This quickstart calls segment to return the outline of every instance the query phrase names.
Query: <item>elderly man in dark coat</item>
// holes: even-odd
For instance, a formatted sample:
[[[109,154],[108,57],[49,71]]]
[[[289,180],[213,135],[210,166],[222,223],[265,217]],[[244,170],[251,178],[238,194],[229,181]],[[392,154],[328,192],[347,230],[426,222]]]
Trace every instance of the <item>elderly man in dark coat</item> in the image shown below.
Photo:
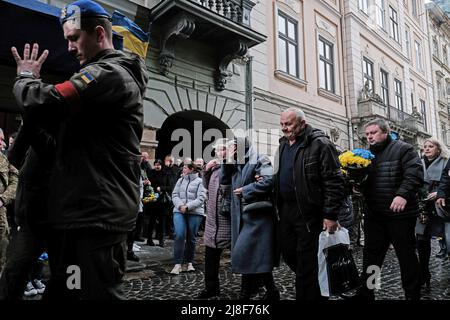
[[[229,144],[227,158],[234,157],[234,164],[224,164],[223,169],[222,184],[230,179],[233,192],[231,200],[232,272],[242,274],[242,285],[240,299],[249,299],[258,279],[262,280],[266,289],[265,300],[279,300],[279,292],[274,283],[272,272],[273,268],[276,263],[275,244],[275,234],[276,216],[273,209],[248,212],[242,210],[244,204],[254,203],[259,200],[269,198],[272,193],[273,185],[273,169],[270,161],[267,156],[258,155],[247,139],[236,139]]]

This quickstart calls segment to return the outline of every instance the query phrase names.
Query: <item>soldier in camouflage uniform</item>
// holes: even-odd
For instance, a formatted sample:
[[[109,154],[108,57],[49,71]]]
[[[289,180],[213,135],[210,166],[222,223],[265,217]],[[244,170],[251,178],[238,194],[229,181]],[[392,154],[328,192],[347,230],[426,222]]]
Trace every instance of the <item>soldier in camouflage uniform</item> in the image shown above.
[[[7,158],[0,152],[0,272],[5,264],[6,257],[6,253],[9,242],[9,227],[7,219],[6,205],[12,202],[11,201],[15,199],[16,190],[18,179],[18,170],[8,162]]]
[[[17,105],[35,120],[53,117],[54,122],[61,125],[55,138],[55,157],[49,181],[48,210],[48,219],[50,227],[48,248],[51,276],[44,298],[59,300],[123,299],[122,280],[125,271],[127,234],[134,226],[140,201],[139,190],[140,166],[140,142],[143,130],[143,99],[148,78],[144,60],[138,56],[117,51],[113,49],[110,15],[98,4],[89,0],[79,0],[61,10],[61,23],[65,37],[68,41],[68,49],[80,62],[81,70],[66,81],[55,85],[43,82],[40,78],[40,70],[49,53],[46,49],[38,58],[39,46],[26,44],[22,58],[13,46],[12,51],[17,64],[17,76],[13,90]],[[68,286],[67,281],[73,265],[78,267],[74,274],[77,284],[75,289]]]

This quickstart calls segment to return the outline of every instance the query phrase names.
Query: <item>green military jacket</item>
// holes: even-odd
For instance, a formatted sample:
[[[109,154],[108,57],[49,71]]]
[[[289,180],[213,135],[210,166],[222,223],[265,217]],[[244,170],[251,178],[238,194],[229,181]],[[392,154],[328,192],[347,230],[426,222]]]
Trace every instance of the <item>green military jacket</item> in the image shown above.
[[[15,198],[18,180],[18,170],[12,165],[8,161],[5,155],[0,153],[0,199],[3,203],[3,207],[11,203]]]

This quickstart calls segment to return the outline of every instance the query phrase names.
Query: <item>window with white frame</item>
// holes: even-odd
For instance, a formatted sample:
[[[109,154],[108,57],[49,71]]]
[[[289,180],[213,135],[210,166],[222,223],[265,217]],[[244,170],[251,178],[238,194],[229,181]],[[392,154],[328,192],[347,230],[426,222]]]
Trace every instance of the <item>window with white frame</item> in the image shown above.
[[[397,11],[390,6],[389,6],[390,26],[390,35],[395,41],[399,42],[399,33],[398,16]]]
[[[297,30],[298,26],[298,22],[292,18],[280,11],[278,11],[278,69],[291,75],[295,77],[299,78],[298,43],[298,35]]]
[[[446,145],[447,143],[447,132],[446,125],[445,123],[441,123],[441,132],[442,140]]]
[[[417,68],[421,71],[423,71],[422,51],[422,49],[421,44],[417,41],[415,41],[415,46],[416,64]]]
[[[412,0],[412,12],[413,16],[417,18],[418,17],[418,13],[417,0]]]
[[[419,98],[420,104],[420,111],[422,115],[423,119],[423,123],[425,131],[427,131],[427,121],[426,108],[426,104],[424,100],[420,99]]]
[[[444,45],[442,50],[443,54],[443,61],[444,65],[445,65],[449,66],[448,61],[448,54],[447,47],[448,46]]]
[[[381,93],[381,97],[383,101],[386,106],[389,106],[389,85],[388,81],[389,77],[388,73],[385,70],[381,69],[380,70],[380,79]]]
[[[395,89],[395,107],[400,110],[403,111],[403,102],[402,83],[400,80],[396,79],[394,79]]]
[[[406,25],[405,24],[405,29],[406,47],[406,51],[408,59],[412,58],[411,57],[411,44],[410,31],[408,26]]]
[[[363,11],[364,13],[368,14],[369,2],[369,0],[359,0],[358,5],[359,9]]]
[[[443,100],[443,90],[444,92],[441,80],[440,76],[436,81],[438,93],[438,100]]]
[[[437,37],[433,37],[432,42],[433,55],[436,55],[434,56],[439,57],[439,51],[438,42],[436,38]]]
[[[334,54],[333,52],[334,48],[334,44],[320,36],[319,37],[319,75],[320,87],[335,94],[335,84],[334,73],[335,75],[334,66]]]
[[[385,24],[385,0],[376,0],[377,12],[377,23],[382,29],[386,29]]]
[[[363,77],[364,81],[363,86],[367,86],[365,85],[368,84],[368,89],[373,92],[374,90],[374,66],[372,62],[368,59],[367,58],[363,58]]]

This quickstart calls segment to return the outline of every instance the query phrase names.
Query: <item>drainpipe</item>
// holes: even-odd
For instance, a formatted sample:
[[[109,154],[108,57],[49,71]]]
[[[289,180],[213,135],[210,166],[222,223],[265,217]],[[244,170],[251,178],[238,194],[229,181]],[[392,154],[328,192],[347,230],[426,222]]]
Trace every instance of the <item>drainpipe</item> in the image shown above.
[[[252,67],[253,57],[251,56],[247,56],[246,62],[245,83],[245,105],[246,125],[246,129],[249,133],[253,126],[253,88]]]
[[[432,91],[432,100],[433,98],[432,104],[434,108],[434,112],[436,129],[435,134],[436,132],[436,137],[439,138],[440,122],[439,108],[440,108],[439,104],[437,103],[437,99],[435,90],[434,85],[436,82],[434,81],[435,73],[434,75],[433,65],[433,61],[432,40],[430,27],[429,14],[428,16],[429,10],[425,7],[426,24],[427,28],[428,42],[429,55],[430,59],[426,62],[430,62],[429,69],[431,72],[430,78],[432,86],[431,85]],[[433,133],[432,131],[432,135],[434,135]],[[446,131],[444,134],[446,135]],[[431,102],[430,105],[431,107]]]
[[[351,117],[352,119],[351,107],[349,104],[349,91],[347,75],[349,71],[346,60],[347,54],[347,50],[345,42],[345,36],[344,38],[346,28],[345,13],[345,9],[344,5],[343,0],[340,0],[341,14],[341,41],[343,45],[342,59],[343,63],[344,83],[344,101],[346,113],[347,122],[347,126],[349,141],[349,147],[351,151],[354,147],[354,138]]]

